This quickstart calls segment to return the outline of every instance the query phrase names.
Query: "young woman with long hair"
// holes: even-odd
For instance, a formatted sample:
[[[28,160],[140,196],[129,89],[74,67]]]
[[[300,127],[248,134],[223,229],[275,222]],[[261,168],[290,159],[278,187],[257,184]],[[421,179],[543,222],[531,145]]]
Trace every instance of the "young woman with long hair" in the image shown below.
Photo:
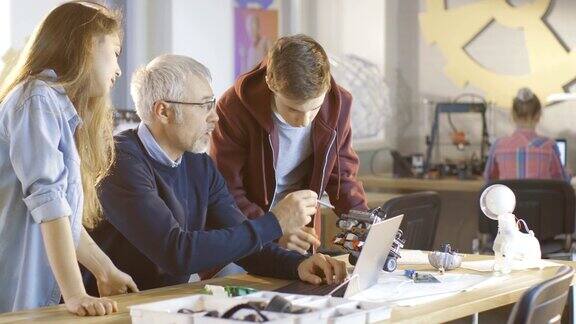
[[[117,269],[88,235],[83,225],[93,228],[100,216],[100,207],[96,193],[98,183],[106,174],[114,158],[112,131],[113,123],[109,97],[111,88],[120,71],[117,60],[121,47],[121,19],[119,13],[96,3],[85,1],[75,1],[62,4],[50,12],[34,31],[16,65],[0,88],[0,292],[0,312],[13,311],[57,304],[62,296],[68,310],[79,315],[101,315],[113,313],[118,306],[111,299],[91,297],[87,294],[82,282],[78,261],[97,277],[100,296],[106,296],[138,290],[131,277]]]

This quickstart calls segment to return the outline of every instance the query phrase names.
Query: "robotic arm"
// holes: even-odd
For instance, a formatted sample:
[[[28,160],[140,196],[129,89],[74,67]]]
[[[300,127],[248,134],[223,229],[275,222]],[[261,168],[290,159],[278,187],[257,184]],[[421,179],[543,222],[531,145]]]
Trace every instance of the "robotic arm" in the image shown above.
[[[343,247],[349,254],[349,262],[354,265],[357,261],[371,226],[371,225],[379,222],[387,218],[380,206],[370,211],[366,211],[350,210],[349,213],[340,215],[336,223],[341,232],[334,238],[333,243]],[[391,272],[397,269],[397,259],[401,257],[399,253],[400,249],[404,246],[406,240],[402,238],[403,232],[398,230],[385,264],[383,270]]]

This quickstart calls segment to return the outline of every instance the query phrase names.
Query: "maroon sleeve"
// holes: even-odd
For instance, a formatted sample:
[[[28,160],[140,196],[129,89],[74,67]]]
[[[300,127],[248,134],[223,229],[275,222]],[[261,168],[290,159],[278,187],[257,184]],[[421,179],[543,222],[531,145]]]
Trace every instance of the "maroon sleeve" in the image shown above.
[[[241,104],[233,88],[230,88],[218,102],[216,107],[219,118],[218,124],[212,135],[210,154],[219,170],[225,178],[230,192],[234,198],[238,206],[245,216],[251,219],[261,216],[265,213],[258,205],[248,200],[243,183],[243,170],[247,162],[248,156],[248,143],[245,141],[249,138],[244,132],[239,122],[239,117],[233,115],[234,112],[238,115],[242,109]]]

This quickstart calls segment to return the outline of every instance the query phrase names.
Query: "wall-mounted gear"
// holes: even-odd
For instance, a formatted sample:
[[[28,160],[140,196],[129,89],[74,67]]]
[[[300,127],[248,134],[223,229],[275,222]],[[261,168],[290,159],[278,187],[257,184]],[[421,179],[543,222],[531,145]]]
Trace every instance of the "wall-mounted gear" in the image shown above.
[[[552,0],[538,0],[514,7],[505,0],[482,0],[452,9],[447,9],[444,0],[426,0],[426,11],[421,13],[419,18],[423,36],[427,42],[437,45],[447,61],[444,71],[451,81],[462,88],[469,84],[483,90],[486,98],[500,107],[509,107],[518,88],[529,87],[541,98],[545,98],[550,94],[564,92],[566,87],[576,78],[576,51],[568,51],[543,19],[552,7]],[[529,61],[529,73],[521,75],[512,75],[500,74],[483,67],[466,52],[465,48],[494,21],[506,27],[523,30]]]

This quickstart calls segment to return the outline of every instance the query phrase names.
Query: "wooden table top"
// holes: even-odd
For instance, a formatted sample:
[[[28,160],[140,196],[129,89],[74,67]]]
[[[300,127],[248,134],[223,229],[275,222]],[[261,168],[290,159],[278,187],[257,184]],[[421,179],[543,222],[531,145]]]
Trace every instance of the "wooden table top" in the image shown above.
[[[470,291],[461,293],[422,305],[407,307],[393,307],[391,318],[383,323],[432,323],[449,321],[476,313],[515,303],[527,288],[553,276],[558,268],[552,267],[539,270],[530,270],[513,272],[510,279],[504,284],[487,286]],[[173,286],[113,297],[118,303],[119,309],[118,313],[101,317],[78,317],[67,312],[63,305],[49,307],[12,313],[0,314],[0,323],[20,323],[32,321],[48,323],[130,323],[130,316],[127,306],[186,296],[197,293],[205,284],[246,286],[261,290],[274,290],[289,283],[291,281],[259,277],[243,274],[200,282]],[[404,266],[418,270],[432,270],[431,265],[412,265]],[[487,256],[465,255],[465,261],[491,258]],[[468,273],[478,273],[473,271],[458,268],[455,272]],[[557,262],[576,267],[576,262],[564,261]]]
[[[404,178],[395,178],[388,174],[379,174],[375,175],[362,175],[357,178],[362,182],[365,190],[397,190],[420,191],[425,191],[429,190],[436,191],[450,191],[473,192],[479,192],[484,184],[484,180],[480,178],[473,180],[460,180],[456,178],[430,179]]]

